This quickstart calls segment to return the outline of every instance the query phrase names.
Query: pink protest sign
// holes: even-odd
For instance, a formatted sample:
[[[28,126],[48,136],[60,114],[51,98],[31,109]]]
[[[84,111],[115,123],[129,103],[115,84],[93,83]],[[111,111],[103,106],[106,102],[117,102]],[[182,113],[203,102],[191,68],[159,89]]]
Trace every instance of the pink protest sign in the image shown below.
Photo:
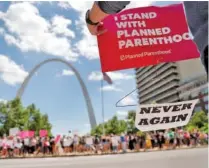
[[[40,137],[44,137],[48,135],[48,131],[46,130],[40,130],[39,133]]]
[[[61,137],[61,135],[57,135],[56,140],[55,138],[55,143],[58,143],[60,141]]]
[[[29,138],[30,137],[34,137],[35,133],[34,131],[28,131]]]
[[[18,133],[20,134],[19,135],[21,139],[23,139],[27,137],[29,137],[29,131],[22,131]]]

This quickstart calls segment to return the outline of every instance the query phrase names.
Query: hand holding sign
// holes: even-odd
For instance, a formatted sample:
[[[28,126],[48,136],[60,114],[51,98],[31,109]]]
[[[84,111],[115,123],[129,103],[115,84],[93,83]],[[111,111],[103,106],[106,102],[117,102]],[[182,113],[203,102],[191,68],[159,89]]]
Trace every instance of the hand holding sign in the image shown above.
[[[99,35],[103,34],[108,30],[104,28],[103,23],[104,22],[100,22],[99,24],[95,26],[93,25],[88,25],[88,28],[91,34],[94,35]]]

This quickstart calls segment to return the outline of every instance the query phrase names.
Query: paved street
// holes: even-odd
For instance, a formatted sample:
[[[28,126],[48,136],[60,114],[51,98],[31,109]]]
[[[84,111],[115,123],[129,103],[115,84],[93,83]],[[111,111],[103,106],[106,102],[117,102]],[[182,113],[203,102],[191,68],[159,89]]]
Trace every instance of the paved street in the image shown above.
[[[183,168],[187,167],[192,168],[207,168],[207,162],[208,153],[206,148],[201,148],[199,149],[179,150],[173,151],[155,152],[139,153],[133,154],[117,155],[99,156],[81,157],[69,158],[71,157],[65,158],[57,158],[35,159],[0,160],[0,167],[3,168],[140,168]]]

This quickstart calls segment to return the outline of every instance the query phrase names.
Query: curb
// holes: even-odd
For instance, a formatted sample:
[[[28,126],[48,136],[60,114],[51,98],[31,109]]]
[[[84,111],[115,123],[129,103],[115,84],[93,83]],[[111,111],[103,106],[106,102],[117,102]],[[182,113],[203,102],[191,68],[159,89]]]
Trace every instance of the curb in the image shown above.
[[[76,157],[82,157],[86,156],[88,157],[93,156],[97,156],[114,155],[118,155],[131,154],[140,153],[157,152],[169,151],[184,150],[195,149],[208,148],[208,146],[201,146],[197,147],[190,147],[174,149],[170,149],[156,150],[151,150],[149,149],[145,151],[137,151],[122,153],[113,154],[115,153],[109,153],[93,154],[89,154],[75,155],[77,154],[70,155],[66,155],[50,156],[43,156],[27,157],[22,156],[24,157],[5,158],[0,158],[0,160],[6,160],[17,159],[15,160],[20,159],[32,159],[49,158],[59,158]]]

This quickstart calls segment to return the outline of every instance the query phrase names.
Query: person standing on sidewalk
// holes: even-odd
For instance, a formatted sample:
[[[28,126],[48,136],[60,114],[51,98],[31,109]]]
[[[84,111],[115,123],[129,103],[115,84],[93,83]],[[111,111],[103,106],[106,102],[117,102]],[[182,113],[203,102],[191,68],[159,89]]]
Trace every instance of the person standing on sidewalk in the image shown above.
[[[121,134],[120,141],[121,141],[123,153],[127,153],[126,152],[127,148],[126,150],[127,144],[126,139],[124,134]]]
[[[28,136],[26,137],[25,137],[23,141],[24,141],[24,155],[26,155],[26,157],[29,153],[29,148],[30,140]]]
[[[119,144],[118,139],[116,135],[111,135],[111,140],[113,153],[117,153],[118,152],[118,148]]]

